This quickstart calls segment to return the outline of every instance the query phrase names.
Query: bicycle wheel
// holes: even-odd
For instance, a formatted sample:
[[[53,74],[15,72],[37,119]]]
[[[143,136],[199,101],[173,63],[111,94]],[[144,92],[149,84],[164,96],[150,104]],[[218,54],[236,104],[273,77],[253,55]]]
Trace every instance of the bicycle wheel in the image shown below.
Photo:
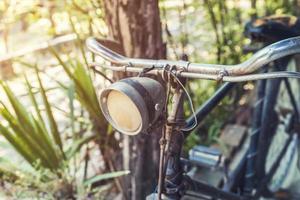
[[[274,163],[277,158],[279,153],[283,147],[285,143],[290,137],[291,141],[282,160],[279,165],[278,169],[268,185],[269,191],[275,192],[281,189],[289,189],[295,184],[299,186],[300,179],[300,175],[297,164],[298,158],[298,136],[299,136],[295,127],[291,127],[290,123],[294,124],[294,126],[299,124],[299,102],[300,98],[299,94],[300,88],[299,80],[293,80],[283,79],[279,88],[278,87],[279,91],[276,103],[274,109],[279,118],[278,124],[273,137],[271,143],[269,147],[265,165],[265,171],[269,172],[273,163]],[[298,71],[295,63],[291,64],[291,61],[288,66],[289,70]],[[290,60],[294,62],[294,59]]]
[[[299,178],[295,178],[298,172],[297,167],[297,151],[298,140],[297,135],[293,135],[293,130],[288,130],[285,125],[285,121],[292,116],[299,118],[298,108],[296,104],[297,99],[299,103],[299,82],[295,81],[291,85],[291,80],[283,79],[276,79],[272,80],[261,81],[258,85],[256,102],[254,108],[251,132],[250,148],[249,148],[247,160],[247,169],[245,177],[245,182],[244,193],[252,194],[254,187],[260,194],[255,195],[258,196],[262,195],[267,196],[283,188],[289,188]],[[285,70],[291,58],[289,57],[274,62],[276,70]]]

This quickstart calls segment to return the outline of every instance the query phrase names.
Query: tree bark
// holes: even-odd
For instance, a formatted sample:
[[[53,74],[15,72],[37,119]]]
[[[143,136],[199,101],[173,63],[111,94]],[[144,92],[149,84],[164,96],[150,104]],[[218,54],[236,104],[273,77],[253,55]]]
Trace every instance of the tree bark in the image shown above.
[[[160,17],[159,13],[158,0],[101,0],[105,11],[105,18],[109,33],[109,38],[119,44],[119,50],[128,57],[145,58],[158,59],[166,57],[166,48],[162,38],[162,33]],[[158,140],[159,134],[153,132],[151,136],[143,134],[133,137],[127,138],[125,137],[123,145],[126,145],[123,155],[130,158],[130,163],[128,160],[124,160],[124,168],[130,168],[131,172],[131,179],[126,181],[125,190],[129,192],[125,195],[132,199],[137,199],[135,200],[145,199],[146,194],[147,194],[154,190],[156,173],[156,166],[158,162]],[[117,79],[125,77],[125,74],[118,74]]]

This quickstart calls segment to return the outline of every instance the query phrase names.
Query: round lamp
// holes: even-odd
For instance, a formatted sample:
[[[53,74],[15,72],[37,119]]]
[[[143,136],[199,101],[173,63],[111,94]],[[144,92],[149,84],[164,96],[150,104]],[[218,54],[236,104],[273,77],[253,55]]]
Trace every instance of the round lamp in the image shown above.
[[[163,86],[157,81],[153,79],[146,77],[134,77],[132,78],[126,78],[112,84],[107,88],[102,91],[100,97],[100,103],[102,111],[105,117],[113,127],[123,134],[131,135],[135,135],[144,131],[148,129],[157,119],[162,113],[164,107],[166,95]]]

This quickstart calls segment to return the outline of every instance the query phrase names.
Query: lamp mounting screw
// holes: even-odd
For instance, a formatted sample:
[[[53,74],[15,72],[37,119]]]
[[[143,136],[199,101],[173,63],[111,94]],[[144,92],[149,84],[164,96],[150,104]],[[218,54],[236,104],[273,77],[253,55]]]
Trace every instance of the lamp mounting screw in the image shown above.
[[[161,108],[160,104],[155,104],[155,110],[158,111],[161,109]]]

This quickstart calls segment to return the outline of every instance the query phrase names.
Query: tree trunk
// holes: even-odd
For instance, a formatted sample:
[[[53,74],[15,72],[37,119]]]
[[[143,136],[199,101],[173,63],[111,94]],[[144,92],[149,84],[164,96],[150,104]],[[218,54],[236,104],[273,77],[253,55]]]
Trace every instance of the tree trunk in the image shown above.
[[[165,45],[162,40],[162,33],[161,26],[158,3],[158,0],[102,0],[105,12],[105,18],[109,31],[109,39],[113,40],[119,44],[120,51],[129,57],[158,59],[165,58],[166,54]],[[124,169],[129,168],[131,171],[131,178],[126,181],[125,188],[128,193],[126,194],[129,198],[138,200],[145,199],[146,194],[154,190],[156,173],[156,167],[158,160],[158,140],[159,134],[152,133],[151,136],[143,134],[133,137],[127,138],[125,137],[123,145],[125,145],[123,156]],[[122,74],[118,74],[117,79],[122,78],[127,75]],[[130,158],[130,163],[129,161],[126,157]]]

